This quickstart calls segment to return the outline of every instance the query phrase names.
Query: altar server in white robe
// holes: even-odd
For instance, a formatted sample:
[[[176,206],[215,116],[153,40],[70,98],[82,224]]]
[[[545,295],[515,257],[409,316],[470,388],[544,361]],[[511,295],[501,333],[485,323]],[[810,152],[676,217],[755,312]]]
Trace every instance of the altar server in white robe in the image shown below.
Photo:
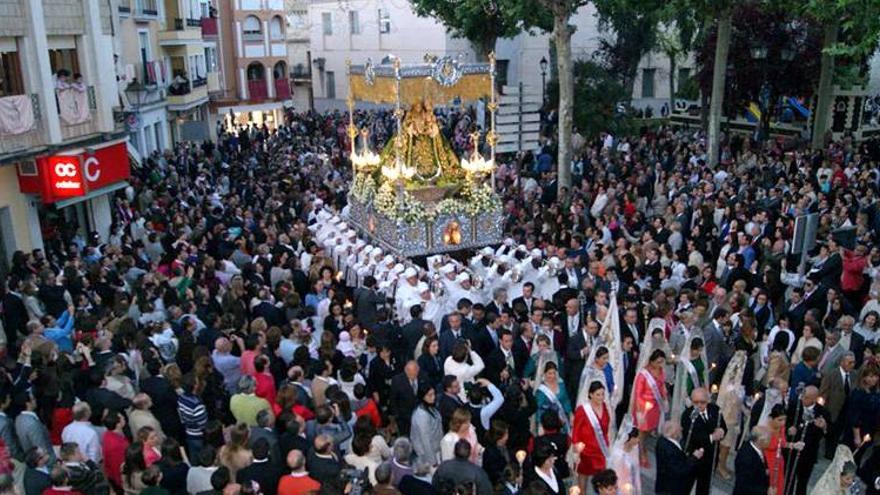
[[[358,260],[362,251],[366,248],[366,244],[362,239],[357,239],[354,244],[345,260],[342,270],[345,275],[345,283],[350,287],[358,287],[360,280],[358,279],[357,272]]]
[[[547,266],[542,267],[539,271],[537,281],[535,285],[538,290],[540,298],[546,300],[552,300],[553,295],[560,290],[561,287],[558,280],[557,275],[564,265],[559,258],[554,256],[549,259]]]
[[[462,299],[467,299],[473,303],[481,302],[472,286],[470,276],[468,273],[464,272],[456,275],[456,284],[451,286],[447,296],[448,305],[447,308],[447,312],[451,313],[457,309],[458,302]]]
[[[543,256],[540,249],[535,248],[530,252],[530,256],[519,263],[522,274],[522,284],[529,282],[537,287],[541,266],[543,262],[542,258]]]
[[[378,282],[382,282],[388,279],[389,273],[396,264],[395,257],[389,254],[382,256],[381,254],[378,256],[372,256],[372,259],[368,266],[368,270],[366,274],[371,274]],[[362,275],[362,279],[367,275]]]
[[[406,321],[409,317],[409,308],[413,305],[419,303],[421,300],[418,284],[418,271],[413,267],[408,267],[399,279],[397,285],[397,289],[395,293],[395,308],[398,319]]]
[[[486,276],[493,263],[494,251],[491,247],[484,247],[480,252],[469,261],[469,266],[474,274],[484,279]]]
[[[378,291],[382,293],[385,297],[389,298],[393,297],[396,289],[398,279],[405,269],[404,265],[401,263],[396,263],[385,275],[379,282],[377,286]]]
[[[355,253],[355,260],[348,270],[348,274],[350,278],[349,281],[350,286],[355,287],[359,286],[363,279],[362,271],[369,263],[370,259],[370,255],[374,248],[372,245],[368,244]]]

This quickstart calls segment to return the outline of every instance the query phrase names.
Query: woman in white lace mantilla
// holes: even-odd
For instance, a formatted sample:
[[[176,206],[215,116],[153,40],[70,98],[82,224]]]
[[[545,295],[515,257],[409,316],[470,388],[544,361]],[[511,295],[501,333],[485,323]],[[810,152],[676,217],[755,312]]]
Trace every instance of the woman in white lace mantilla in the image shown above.
[[[815,486],[810,490],[809,495],[857,495],[863,492],[862,487],[856,476],[857,467],[854,461],[853,455],[849,448],[843,445],[839,445],[835,453],[834,459],[819,479]]]
[[[634,428],[632,419],[628,414],[623,420],[612,448],[608,465],[610,469],[614,470],[618,477],[618,495],[641,495],[641,480],[639,454],[639,431]]]

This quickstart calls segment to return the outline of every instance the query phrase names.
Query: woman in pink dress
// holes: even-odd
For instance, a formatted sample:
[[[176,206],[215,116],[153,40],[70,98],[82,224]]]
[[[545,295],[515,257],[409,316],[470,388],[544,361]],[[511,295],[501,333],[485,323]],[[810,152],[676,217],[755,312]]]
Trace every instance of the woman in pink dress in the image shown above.
[[[650,353],[648,364],[637,373],[634,384],[633,399],[633,414],[639,433],[640,440],[639,444],[641,462],[644,467],[648,467],[648,460],[645,441],[651,432],[658,430],[662,425],[668,401],[666,392],[664,367],[666,363],[666,356],[664,350],[656,349]]]

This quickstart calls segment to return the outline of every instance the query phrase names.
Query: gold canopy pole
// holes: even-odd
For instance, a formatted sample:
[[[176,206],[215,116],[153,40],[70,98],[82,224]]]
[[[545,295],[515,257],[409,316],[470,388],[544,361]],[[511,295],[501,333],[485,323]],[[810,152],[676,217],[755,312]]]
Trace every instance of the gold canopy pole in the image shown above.
[[[496,58],[493,50],[488,56],[490,67],[490,78],[491,94],[488,109],[490,112],[490,130],[487,134],[486,140],[490,147],[490,160],[493,165],[491,173],[491,188],[495,191],[495,169],[496,147],[497,137],[495,129],[495,120],[497,105],[495,87],[496,63]]]
[[[402,122],[403,112],[401,108],[401,93],[400,89],[401,83],[401,75],[400,73],[401,63],[399,58],[395,58],[393,63],[395,82],[395,105],[394,116],[396,121],[397,135],[395,138],[395,155],[397,175],[398,197],[398,207],[402,207],[404,188],[403,158],[401,155],[402,142],[403,138],[402,131]]]
[[[354,160],[356,151],[355,146],[355,139],[358,134],[357,128],[355,126],[353,120],[354,98],[351,86],[351,60],[347,58],[346,64],[349,80],[349,90],[347,99],[347,103],[349,114],[349,123],[347,131],[350,141],[351,155],[353,171],[353,178],[357,171],[355,168]]]

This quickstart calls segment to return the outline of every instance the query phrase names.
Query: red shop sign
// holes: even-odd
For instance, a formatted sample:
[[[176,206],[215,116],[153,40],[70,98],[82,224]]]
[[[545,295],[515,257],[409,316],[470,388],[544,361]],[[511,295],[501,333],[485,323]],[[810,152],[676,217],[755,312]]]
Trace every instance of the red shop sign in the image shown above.
[[[130,177],[130,167],[126,142],[122,141],[99,148],[91,148],[82,152],[45,156],[36,158],[36,173],[23,174],[20,166],[19,171],[19,185],[22,192],[41,195],[44,203],[51,203],[59,200],[86,195],[91,191],[126,180]]]
[[[85,194],[85,187],[80,169],[80,161],[78,156],[51,156],[46,159],[47,166],[43,170],[47,172],[48,180],[48,187],[50,188],[51,196],[57,199],[81,196]]]

